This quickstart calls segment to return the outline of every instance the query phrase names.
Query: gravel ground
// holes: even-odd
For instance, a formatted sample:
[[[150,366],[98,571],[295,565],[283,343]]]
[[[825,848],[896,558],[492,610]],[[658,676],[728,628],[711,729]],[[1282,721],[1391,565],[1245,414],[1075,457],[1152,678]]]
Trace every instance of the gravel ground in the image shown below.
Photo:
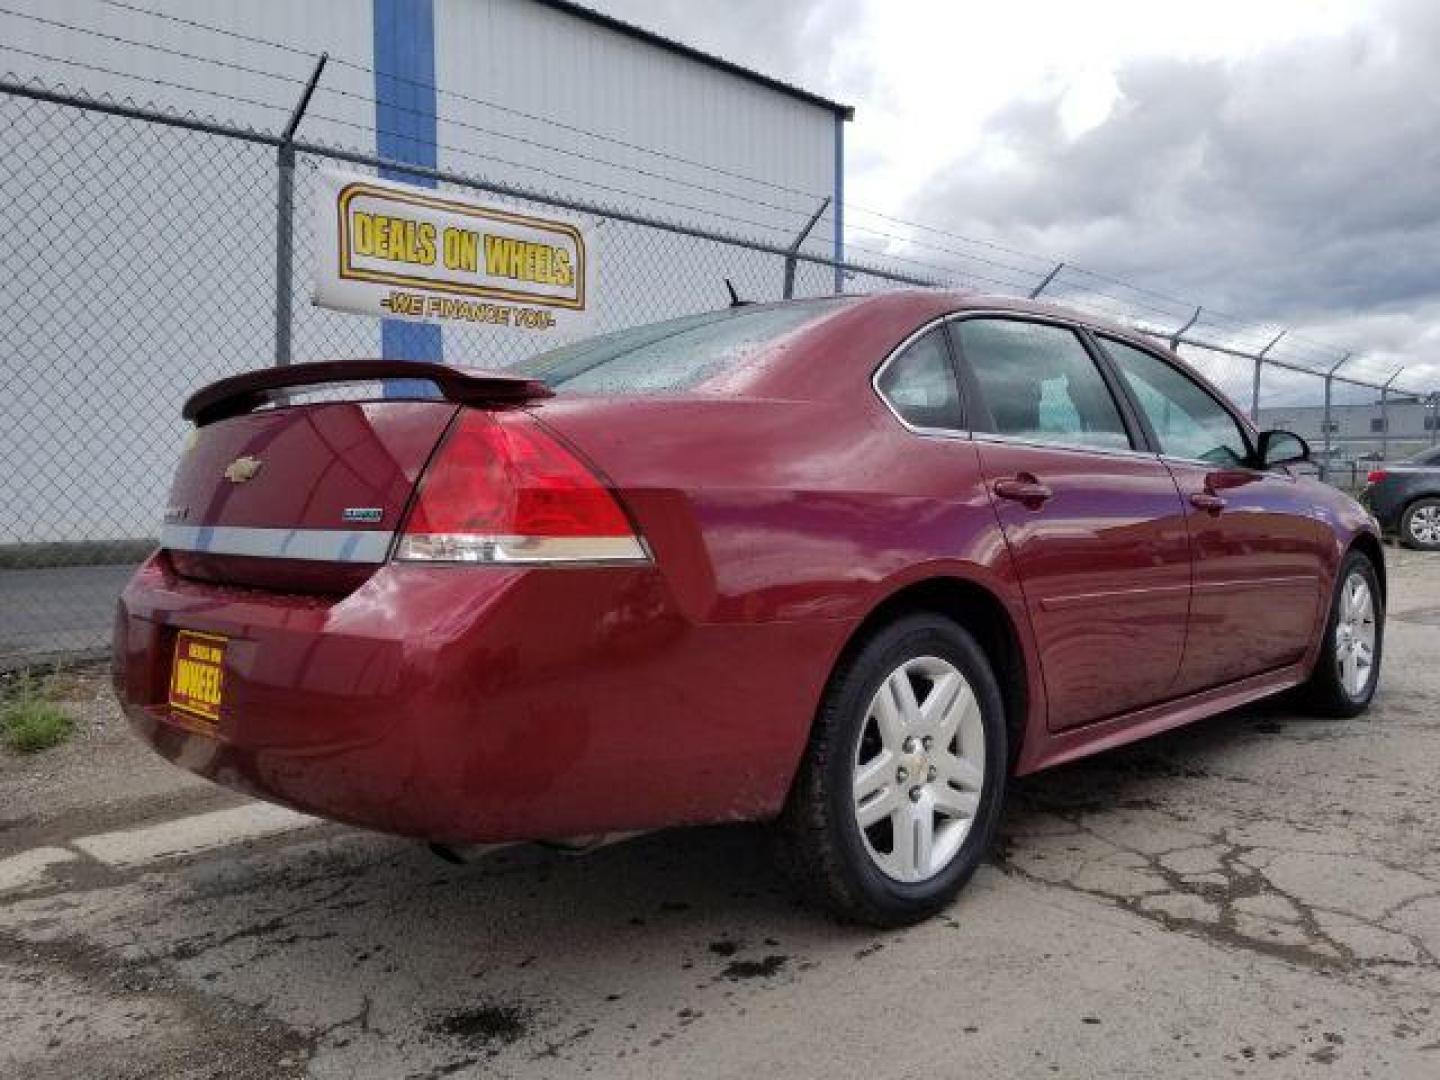
[[[945,916],[910,931],[881,933],[839,927],[796,905],[781,888],[751,827],[659,833],[582,856],[515,847],[456,868],[401,840],[309,821],[273,822],[170,854],[114,857],[117,841],[94,834],[174,827],[191,836],[251,813],[246,803],[155,760],[125,734],[101,672],[81,672],[72,695],[80,727],[71,745],[30,758],[0,756],[0,1076],[63,1077],[817,1076],[1440,1077],[1440,558],[1390,549],[1392,604],[1383,687],[1373,711],[1354,721],[1320,721],[1264,705],[1020,782],[1011,801],[998,854]]]

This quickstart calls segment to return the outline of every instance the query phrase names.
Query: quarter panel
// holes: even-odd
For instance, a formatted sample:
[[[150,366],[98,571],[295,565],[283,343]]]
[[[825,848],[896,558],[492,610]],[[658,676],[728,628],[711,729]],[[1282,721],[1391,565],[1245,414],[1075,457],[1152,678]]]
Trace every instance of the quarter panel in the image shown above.
[[[1022,596],[980,471],[975,443],[967,437],[920,436],[905,429],[867,389],[856,401],[797,401],[711,398],[617,402],[556,398],[535,409],[538,418],[568,439],[612,480],[655,554],[657,566],[685,619],[710,625],[825,621],[845,630],[827,650],[787,655],[782,667],[749,682],[758,704],[770,693],[765,678],[797,680],[814,691],[808,712],[785,718],[791,768],[798,763],[819,694],[850,634],[881,602],[909,584],[935,577],[957,577],[984,587],[1009,610],[1028,662],[1032,654]],[[1045,702],[1037,672],[1030,670],[1031,725]]]
[[[655,553],[657,563],[689,618],[707,622],[863,617],[888,586],[918,566],[934,563],[973,565],[989,575],[1007,557],[978,467],[975,446],[968,438],[923,437],[908,432],[873,397],[861,403],[694,398],[625,402],[558,398],[534,410],[538,418],[568,439],[613,482]]]

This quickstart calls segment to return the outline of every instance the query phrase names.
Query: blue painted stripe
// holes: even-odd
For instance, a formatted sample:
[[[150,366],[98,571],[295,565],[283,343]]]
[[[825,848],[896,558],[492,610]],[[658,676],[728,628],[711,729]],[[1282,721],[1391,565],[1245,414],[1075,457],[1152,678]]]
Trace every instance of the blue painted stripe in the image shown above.
[[[835,129],[834,144],[833,245],[833,258],[837,264],[844,262],[844,133],[845,121],[843,117],[837,114],[834,120]],[[838,294],[844,291],[843,271],[838,264],[834,269],[834,291]]]
[[[432,0],[373,0],[373,21],[377,154],[382,158],[437,168],[434,13]],[[440,326],[387,318],[382,321],[382,357],[389,359],[438,362],[444,360]],[[386,384],[386,396],[428,396],[433,387],[424,382],[399,381]],[[381,168],[382,177],[434,188],[436,182],[398,170]]]

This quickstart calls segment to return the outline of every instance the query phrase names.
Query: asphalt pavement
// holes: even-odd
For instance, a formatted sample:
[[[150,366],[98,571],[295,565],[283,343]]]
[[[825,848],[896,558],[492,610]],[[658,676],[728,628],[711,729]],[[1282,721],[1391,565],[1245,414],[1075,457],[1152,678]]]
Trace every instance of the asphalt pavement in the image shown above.
[[[1019,782],[1009,803],[998,853],[945,915],[909,931],[879,932],[839,926],[792,901],[768,863],[758,828],[720,828],[659,833],[579,856],[531,846],[496,851],[467,866],[447,865],[416,844],[291,815],[208,786],[155,759],[129,739],[98,672],[80,686],[81,738],[34,759],[0,758],[0,1074],[32,1077],[928,1077],[1440,1077],[1440,587],[1440,559],[1391,550],[1393,602],[1381,692],[1370,714],[1350,721],[1317,720],[1276,705],[1246,710]]]
[[[52,655],[103,650],[108,641],[114,618],[116,599],[135,568],[131,565],[57,567],[17,570],[0,568],[0,671]]]

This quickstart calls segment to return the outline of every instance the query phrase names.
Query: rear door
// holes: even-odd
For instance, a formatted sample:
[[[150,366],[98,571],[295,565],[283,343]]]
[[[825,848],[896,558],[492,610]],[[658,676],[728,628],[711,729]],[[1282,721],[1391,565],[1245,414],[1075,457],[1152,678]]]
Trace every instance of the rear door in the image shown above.
[[[1128,388],[1185,500],[1186,521],[1195,561],[1194,590],[1187,645],[1177,692],[1197,691],[1299,661],[1313,637],[1321,603],[1322,575],[1333,536],[1328,528],[1309,510],[1303,486],[1285,469],[1263,471],[1249,467],[1251,448],[1244,426],[1218,398],[1187,373],[1155,354],[1118,340],[1102,337],[1101,343]]]
[[[1056,730],[1096,721],[1160,701],[1171,693],[1182,657],[1190,589],[1190,554],[1180,498],[1169,471],[1144,445],[1118,394],[1076,330],[1064,324],[1009,317],[976,316],[955,320],[950,327],[971,392],[980,404],[975,436],[993,503],[1019,574],[1039,652],[1049,703],[1048,724]]]

